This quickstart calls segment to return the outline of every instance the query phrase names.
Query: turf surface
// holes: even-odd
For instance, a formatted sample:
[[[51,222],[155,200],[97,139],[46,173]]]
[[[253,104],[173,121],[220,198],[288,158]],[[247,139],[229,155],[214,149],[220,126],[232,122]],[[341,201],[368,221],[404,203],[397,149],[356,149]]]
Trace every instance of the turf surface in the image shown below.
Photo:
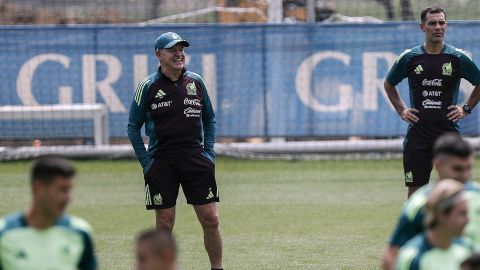
[[[395,222],[406,192],[402,182],[401,160],[371,161],[251,161],[232,159],[218,159],[217,164],[217,179],[219,183],[221,201],[220,205],[221,225],[224,243],[224,266],[228,269],[378,269],[381,251]],[[101,269],[132,269],[134,261],[133,252],[133,238],[140,230],[154,226],[154,213],[144,210],[143,181],[139,164],[133,160],[121,161],[75,161],[79,174],[76,182],[75,195],[69,213],[83,217],[93,225]],[[181,192],[177,205],[177,217],[175,231],[180,251],[179,260],[181,269],[209,269],[208,259],[203,247],[201,231],[193,210],[186,202]],[[0,215],[25,208],[30,200],[28,173],[30,162],[10,162],[0,164]]]

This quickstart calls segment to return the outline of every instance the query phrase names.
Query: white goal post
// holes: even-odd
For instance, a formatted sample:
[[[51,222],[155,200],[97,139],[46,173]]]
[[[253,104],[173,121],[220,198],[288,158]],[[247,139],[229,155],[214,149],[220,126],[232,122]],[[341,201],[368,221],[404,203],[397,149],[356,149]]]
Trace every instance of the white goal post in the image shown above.
[[[29,106],[0,106],[0,120],[93,120],[93,138],[95,146],[109,144],[108,117],[108,112],[106,106],[102,104],[73,104],[71,105],[51,105]]]

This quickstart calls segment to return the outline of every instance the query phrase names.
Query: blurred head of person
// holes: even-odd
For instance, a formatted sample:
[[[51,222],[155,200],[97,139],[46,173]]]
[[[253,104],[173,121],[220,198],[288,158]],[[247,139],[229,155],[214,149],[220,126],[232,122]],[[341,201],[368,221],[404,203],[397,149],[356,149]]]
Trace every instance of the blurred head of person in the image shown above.
[[[176,270],[176,257],[177,253],[176,248],[176,244],[173,236],[169,232],[163,231],[159,231],[152,229],[140,233],[136,240],[136,245],[135,249],[136,255],[136,270]]]
[[[67,160],[63,158],[55,156],[45,156],[37,159],[34,163],[31,170],[31,184],[33,197],[32,208],[47,220],[55,220],[63,215],[70,200],[76,171],[72,164]]]
[[[439,137],[436,141],[433,148],[433,163],[439,175],[440,179],[450,178],[458,181],[464,183],[470,179],[471,179],[474,162],[473,150],[469,143],[456,133],[449,133]]]
[[[425,220],[425,224],[428,230],[435,230],[439,232],[443,235],[452,238],[458,237],[462,235],[464,228],[468,222],[468,206],[463,184],[452,179],[444,179],[435,184],[428,196],[425,208],[426,212]]]
[[[461,265],[461,270],[480,270],[480,253],[475,253],[477,254],[474,254],[464,261]]]

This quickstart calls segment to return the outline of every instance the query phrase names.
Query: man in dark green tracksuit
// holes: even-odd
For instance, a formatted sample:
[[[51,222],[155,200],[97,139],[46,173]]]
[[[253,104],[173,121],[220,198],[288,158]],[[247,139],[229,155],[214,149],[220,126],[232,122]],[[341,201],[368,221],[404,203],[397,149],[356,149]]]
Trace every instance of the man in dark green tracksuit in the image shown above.
[[[213,269],[222,269],[222,243],[219,225],[219,217],[216,202],[219,202],[219,195],[215,178],[214,147],[216,125],[214,112],[204,82],[199,75],[186,70],[184,66],[185,60],[184,48],[190,45],[176,33],[168,32],[159,36],[155,41],[155,53],[160,65],[157,71],[147,77],[138,85],[130,109],[128,128],[128,134],[136,154],[143,169],[145,184],[145,203],[147,209],[155,210],[157,229],[172,232],[175,220],[175,207],[180,185],[182,186],[188,204],[192,204],[203,229],[205,246]],[[149,139],[148,151],[144,146],[140,130],[145,124],[145,132]]]

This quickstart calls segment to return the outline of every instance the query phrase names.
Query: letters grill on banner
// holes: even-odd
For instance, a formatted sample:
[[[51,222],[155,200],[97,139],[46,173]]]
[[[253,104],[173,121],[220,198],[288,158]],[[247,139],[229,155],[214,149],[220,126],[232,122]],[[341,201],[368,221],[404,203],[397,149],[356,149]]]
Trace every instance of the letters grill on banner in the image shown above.
[[[159,65],[154,55],[153,41],[160,32],[177,31],[192,44],[186,49],[188,69],[201,75],[205,80],[216,114],[218,136],[245,137],[255,136],[334,137],[356,136],[375,137],[404,136],[407,125],[396,115],[383,90],[383,80],[396,58],[403,50],[418,45],[423,39],[417,23],[397,23],[346,25],[222,25],[201,26],[181,25],[144,27],[138,26],[2,26],[0,33],[1,80],[0,105],[85,104],[104,103],[109,110],[110,138],[125,138],[129,107],[138,84]],[[26,121],[1,121],[0,138],[18,138],[23,136],[68,137],[91,134],[91,123],[59,121],[50,124]],[[469,52],[477,63],[480,59],[479,36],[474,33],[480,26],[477,22],[452,22],[446,42]],[[472,116],[462,121],[463,131],[470,135],[480,135],[476,109]],[[460,87],[459,103],[463,102],[473,86],[463,80]],[[409,101],[406,79],[399,87],[403,99]],[[442,85],[442,79],[432,78],[421,83],[426,86]],[[157,93],[159,100],[155,107],[170,106],[161,99],[162,93]],[[432,90],[421,94],[426,97],[434,97],[440,94]],[[183,112],[192,117],[199,117],[199,111],[193,110]],[[186,98],[184,105],[196,105],[199,101]],[[432,101],[424,106],[440,106]]]

